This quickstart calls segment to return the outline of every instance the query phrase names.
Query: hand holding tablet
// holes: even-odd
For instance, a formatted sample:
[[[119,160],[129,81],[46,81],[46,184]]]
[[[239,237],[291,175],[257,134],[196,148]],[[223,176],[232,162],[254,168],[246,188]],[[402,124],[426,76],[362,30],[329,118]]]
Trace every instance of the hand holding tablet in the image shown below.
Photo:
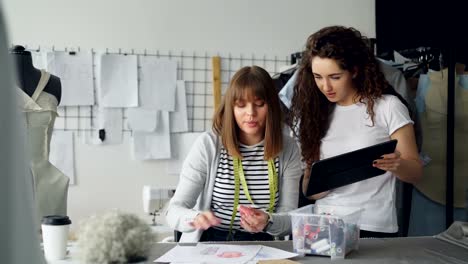
[[[381,143],[329,158],[318,161],[312,165],[310,175],[306,196],[308,196],[333,189],[384,174],[385,171],[373,166],[373,162],[378,159],[383,155],[394,152],[397,144],[397,140],[392,140]]]

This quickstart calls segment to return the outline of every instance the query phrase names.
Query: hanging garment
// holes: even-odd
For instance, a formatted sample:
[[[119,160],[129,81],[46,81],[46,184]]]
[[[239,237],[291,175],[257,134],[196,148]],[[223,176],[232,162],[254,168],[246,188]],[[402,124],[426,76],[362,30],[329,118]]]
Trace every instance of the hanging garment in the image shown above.
[[[294,93],[294,86],[295,86],[298,74],[299,71],[295,70],[296,71],[290,71],[290,74],[284,74],[280,75],[283,81],[285,80],[286,76],[289,78],[282,88],[278,94],[278,95],[280,99],[287,108],[290,109],[291,107],[292,100]]]
[[[430,199],[441,204],[445,204],[446,186],[446,151],[447,129],[447,102],[448,80],[448,69],[442,71],[432,72],[426,75],[421,75],[418,85],[418,89],[415,101],[419,112],[424,133],[424,139],[422,147],[423,154],[429,162],[424,168],[424,175],[422,181],[414,186]],[[454,169],[454,207],[465,207],[465,196],[468,189],[468,160],[466,144],[466,139],[468,135],[468,87],[464,87],[466,82],[466,75],[456,76],[455,83],[455,124],[454,137],[455,143],[454,148],[455,152]]]
[[[415,122],[413,126],[415,131],[416,143],[419,151],[422,146],[423,136],[423,132],[421,126],[420,120],[415,104],[414,99],[414,93],[409,88],[405,77],[403,73],[398,69],[391,66],[381,59],[378,58],[379,66],[385,78],[395,90],[399,94],[405,99],[410,112],[411,119]]]
[[[430,236],[438,234],[446,230],[446,209],[445,205],[435,202],[428,198],[415,188],[413,190],[411,212],[408,234],[408,236]],[[468,215],[465,208],[454,208],[453,213],[454,221],[461,221],[468,222]]]
[[[41,70],[41,77],[33,95],[30,97],[22,90],[18,88],[19,104],[24,115],[28,134],[28,144],[30,163],[30,168],[32,172],[34,183],[34,196],[36,201],[39,221],[46,215],[66,215],[67,211],[67,198],[69,178],[66,176],[53,165],[49,161],[50,142],[55,119],[57,115],[57,108],[58,102],[55,96],[43,91],[49,79],[50,74]]]

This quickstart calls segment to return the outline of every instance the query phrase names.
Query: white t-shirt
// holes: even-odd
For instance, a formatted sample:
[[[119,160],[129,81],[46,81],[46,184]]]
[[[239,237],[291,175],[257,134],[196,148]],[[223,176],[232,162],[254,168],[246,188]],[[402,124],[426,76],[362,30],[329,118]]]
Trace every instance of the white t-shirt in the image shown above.
[[[370,117],[367,113],[367,108],[365,104],[359,103],[348,106],[342,106],[336,105],[332,113],[330,127],[321,142],[321,159],[334,156],[387,141],[396,130],[408,124],[413,123],[405,106],[396,96],[384,95],[381,99],[376,100],[374,106],[374,127]],[[337,205],[361,207],[365,209],[361,217],[361,230],[391,233],[397,232],[398,228],[395,204],[395,178],[391,172],[386,172],[385,174],[349,185],[334,189],[324,198],[317,200],[316,205]]]

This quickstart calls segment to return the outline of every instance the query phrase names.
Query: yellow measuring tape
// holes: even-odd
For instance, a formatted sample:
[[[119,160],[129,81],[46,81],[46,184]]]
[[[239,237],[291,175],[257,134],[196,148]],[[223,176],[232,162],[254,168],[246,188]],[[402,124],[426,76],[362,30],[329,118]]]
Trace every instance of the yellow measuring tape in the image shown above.
[[[233,224],[237,213],[237,208],[239,204],[240,188],[240,183],[241,183],[246,197],[253,205],[254,203],[249,192],[242,165],[242,161],[237,157],[233,157],[234,176],[235,184],[234,200],[233,211],[231,219],[229,233],[229,237],[231,237]],[[277,173],[275,167],[274,160],[270,159],[268,162],[268,171],[269,183],[270,199],[269,206],[268,210],[270,214],[273,213],[275,201],[276,193],[278,189],[278,180]]]

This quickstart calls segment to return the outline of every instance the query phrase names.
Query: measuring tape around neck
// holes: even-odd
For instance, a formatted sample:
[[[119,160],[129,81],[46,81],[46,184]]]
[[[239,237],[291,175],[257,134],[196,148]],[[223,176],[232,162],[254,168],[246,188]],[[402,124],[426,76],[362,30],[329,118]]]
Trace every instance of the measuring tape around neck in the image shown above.
[[[233,211],[231,218],[229,236],[231,236],[233,224],[237,213],[237,208],[239,204],[240,188],[241,183],[245,195],[250,202],[254,204],[249,192],[242,165],[242,161],[237,157],[233,157],[234,176],[235,184],[234,200]],[[269,183],[270,199],[268,211],[270,214],[273,213],[276,195],[278,188],[278,180],[277,173],[275,167],[274,160],[270,159],[268,162],[268,173]]]

